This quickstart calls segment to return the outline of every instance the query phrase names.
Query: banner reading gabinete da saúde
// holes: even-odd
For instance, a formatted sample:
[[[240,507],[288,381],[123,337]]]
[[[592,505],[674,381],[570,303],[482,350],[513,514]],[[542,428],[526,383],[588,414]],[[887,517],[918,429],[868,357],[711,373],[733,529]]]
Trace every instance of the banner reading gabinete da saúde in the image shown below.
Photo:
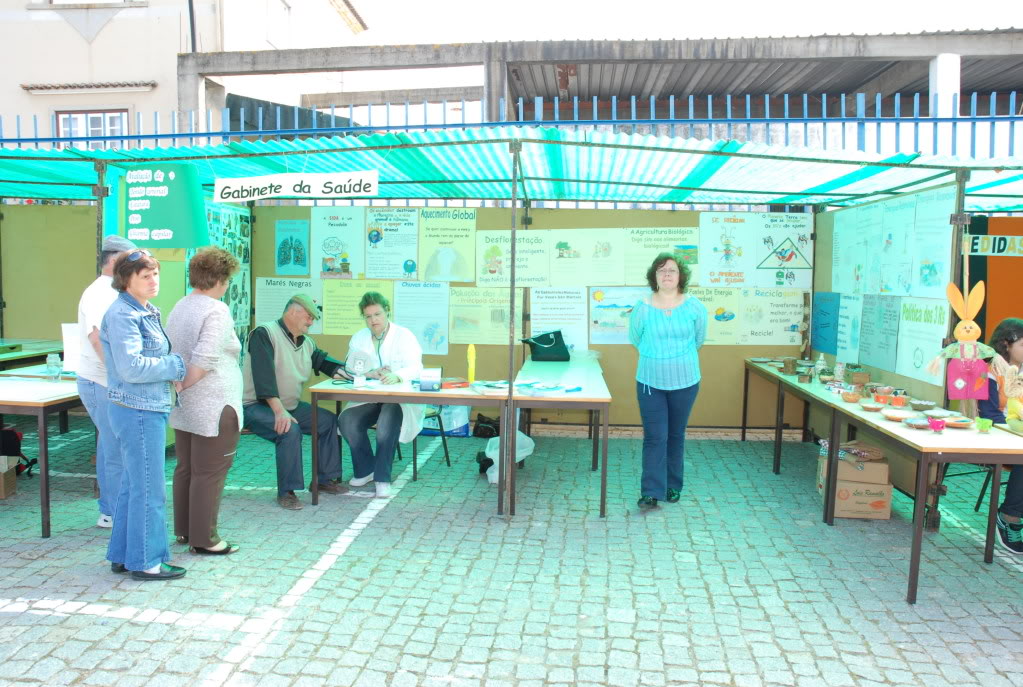
[[[279,197],[294,198],[335,198],[370,197],[378,195],[378,170],[367,170],[365,171],[330,173],[286,173],[240,178],[216,178],[214,189],[214,200],[221,202],[241,202]]]

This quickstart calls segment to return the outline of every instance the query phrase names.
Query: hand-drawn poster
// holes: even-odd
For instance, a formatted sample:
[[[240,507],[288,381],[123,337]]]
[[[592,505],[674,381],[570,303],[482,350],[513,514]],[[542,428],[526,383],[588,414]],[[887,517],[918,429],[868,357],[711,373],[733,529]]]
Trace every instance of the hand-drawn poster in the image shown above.
[[[416,335],[424,354],[429,355],[448,355],[449,299],[449,284],[445,282],[407,282],[403,281],[394,283],[394,311],[392,315],[393,321],[409,329]]]
[[[475,278],[475,234],[477,208],[422,208],[420,214],[419,263],[423,271],[422,278],[427,281],[462,282],[473,282]]]
[[[221,248],[232,254],[239,261],[240,269],[232,278],[229,286],[222,299],[229,309],[235,324],[235,331],[242,345],[242,359],[245,353],[247,337],[251,328],[251,228],[248,208],[216,203],[207,201],[205,207],[207,220],[209,245]],[[189,268],[191,260],[199,249],[192,248],[185,250],[185,294],[189,293],[193,290],[189,282]]]
[[[589,319],[590,323],[589,338],[591,344],[628,344],[629,318],[633,308],[638,301],[650,295],[650,287],[591,287],[589,291]]]
[[[740,290],[731,288],[694,287],[687,290],[688,295],[698,298],[708,311],[708,322],[706,338],[703,345],[736,345],[740,343]]]
[[[873,252],[877,255],[876,287],[866,292],[887,295],[903,296],[911,294],[913,268],[912,264],[914,249],[914,227],[917,199],[915,194],[884,201],[879,247]]]
[[[917,199],[912,250],[913,256],[911,295],[918,298],[944,299],[946,286],[951,278],[951,252],[953,236],[953,229],[949,222],[951,214],[955,212],[955,185],[950,185],[917,194]]]
[[[584,351],[588,349],[587,292],[586,287],[565,287],[561,288],[530,288],[530,336],[561,329],[564,340],[570,351]]]
[[[883,218],[886,213],[882,203],[875,203],[858,208],[857,216],[858,222],[854,243],[857,256],[862,256],[863,264],[861,274],[855,274],[854,293],[879,293],[881,286],[881,277],[880,272],[883,253]]]
[[[860,327],[859,363],[894,373],[897,360],[897,349],[899,337],[900,298],[895,296],[885,296],[873,294],[863,295],[862,317]]]
[[[275,225],[275,275],[309,275],[309,220],[276,220]]]
[[[629,228],[625,230],[625,254],[624,283],[628,285],[646,285],[646,273],[653,261],[660,253],[671,252],[690,269],[690,285],[700,285],[699,268],[699,247],[698,243],[699,231],[697,227],[650,227],[648,228]]]
[[[476,231],[476,285],[481,286],[510,286],[510,254],[511,242],[509,230]],[[525,230],[516,232],[516,286],[531,287],[549,286],[549,230]]]
[[[863,298],[862,294],[847,294],[843,293],[840,297],[837,331],[837,344],[836,361],[846,363],[859,363],[860,325],[862,316]]]
[[[871,206],[864,206],[839,211],[835,214],[832,251],[832,278],[831,291],[849,294],[864,292],[867,266],[868,240],[871,235],[870,229],[873,225],[872,211],[865,211]]]
[[[929,364],[942,350],[943,341],[948,332],[949,305],[946,299],[929,299],[905,297],[901,299],[898,333],[899,339],[895,373],[939,386],[943,384],[946,361],[943,360],[938,375],[931,375],[927,369]]]
[[[833,292],[814,292],[813,297],[813,302],[811,324],[811,346],[814,351],[835,355],[837,351],[837,327],[839,310],[840,294]]]
[[[320,279],[361,279],[365,277],[366,219],[366,209],[362,207],[318,207],[311,208],[311,242],[312,270],[318,271]]]
[[[813,248],[811,237],[813,230],[813,218],[811,214],[770,213],[702,212],[700,216],[699,241],[699,262],[701,266],[701,286],[726,287],[784,287],[808,290],[812,288]]]
[[[255,326],[274,321],[281,317],[287,303],[293,295],[302,294],[309,296],[320,309],[322,314],[323,299],[319,280],[287,278],[272,278],[260,277],[255,279]],[[309,333],[315,335],[323,333],[323,320],[321,316],[310,328]]]
[[[329,335],[351,335],[367,326],[357,305],[367,291],[375,291],[384,296],[389,302],[394,303],[393,282],[382,280],[343,280],[330,279],[322,281],[323,301],[323,333]]]
[[[370,208],[366,209],[366,279],[419,280],[418,251],[418,226],[419,210],[415,208]]]
[[[601,283],[609,285],[624,285],[624,229],[563,229],[549,231],[549,265],[551,286],[585,286],[594,275],[600,275]]]
[[[800,345],[802,341],[802,333],[800,327],[803,321],[804,291],[796,289],[770,288],[744,288],[739,290],[739,301],[740,313],[738,325],[738,343],[745,345]]]
[[[450,290],[450,323],[449,328],[451,344],[509,345],[509,289],[496,287],[483,288],[453,287]],[[523,289],[515,288],[515,337],[516,341],[522,338],[522,315]]]

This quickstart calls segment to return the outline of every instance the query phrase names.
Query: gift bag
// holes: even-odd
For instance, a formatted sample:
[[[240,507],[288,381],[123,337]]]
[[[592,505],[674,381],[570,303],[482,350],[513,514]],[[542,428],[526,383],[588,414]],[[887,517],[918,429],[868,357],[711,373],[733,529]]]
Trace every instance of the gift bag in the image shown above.
[[[539,334],[527,339],[522,339],[523,343],[529,344],[532,361],[566,361],[570,359],[569,352],[564,340],[561,330],[555,330],[550,332]]]

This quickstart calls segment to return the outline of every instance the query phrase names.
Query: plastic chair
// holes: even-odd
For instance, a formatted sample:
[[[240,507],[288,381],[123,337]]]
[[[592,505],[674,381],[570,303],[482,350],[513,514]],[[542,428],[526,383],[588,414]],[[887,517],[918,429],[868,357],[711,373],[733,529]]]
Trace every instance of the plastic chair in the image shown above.
[[[445,460],[447,467],[451,467],[449,452],[441,412],[436,408],[429,407],[425,412],[424,419],[437,418],[438,428],[443,446]],[[413,481],[417,481],[418,477],[417,448],[418,435],[412,442],[413,452]],[[397,449],[398,460],[403,460],[399,443]]]
[[[976,502],[974,511],[978,513],[987,492],[992,478],[993,470],[993,466],[985,466],[987,473]],[[1011,472],[1014,466],[1008,465],[1003,465],[1003,472]],[[999,489],[1007,482],[1001,481],[998,486]]]

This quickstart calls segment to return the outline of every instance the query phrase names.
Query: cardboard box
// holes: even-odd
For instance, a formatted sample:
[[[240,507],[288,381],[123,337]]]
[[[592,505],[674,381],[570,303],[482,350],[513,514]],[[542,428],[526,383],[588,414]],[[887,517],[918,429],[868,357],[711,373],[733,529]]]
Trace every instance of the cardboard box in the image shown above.
[[[892,488],[891,484],[872,484],[839,479],[837,484],[835,508],[835,517],[844,518],[873,519],[890,519],[891,507]],[[818,491],[823,499],[825,489],[823,480],[818,479]],[[824,469],[819,466],[819,474]]]
[[[852,462],[848,459],[853,457],[847,455],[846,460],[839,460],[837,477],[840,480],[883,485],[890,484],[889,473],[889,465],[886,458],[878,461]],[[827,457],[819,457],[817,474],[818,484],[821,488],[827,476]]]
[[[5,499],[15,494],[16,492],[16,470],[12,468],[0,474],[0,499]]]
[[[6,472],[17,465],[20,459],[20,456],[4,456],[0,455],[0,473]]]

